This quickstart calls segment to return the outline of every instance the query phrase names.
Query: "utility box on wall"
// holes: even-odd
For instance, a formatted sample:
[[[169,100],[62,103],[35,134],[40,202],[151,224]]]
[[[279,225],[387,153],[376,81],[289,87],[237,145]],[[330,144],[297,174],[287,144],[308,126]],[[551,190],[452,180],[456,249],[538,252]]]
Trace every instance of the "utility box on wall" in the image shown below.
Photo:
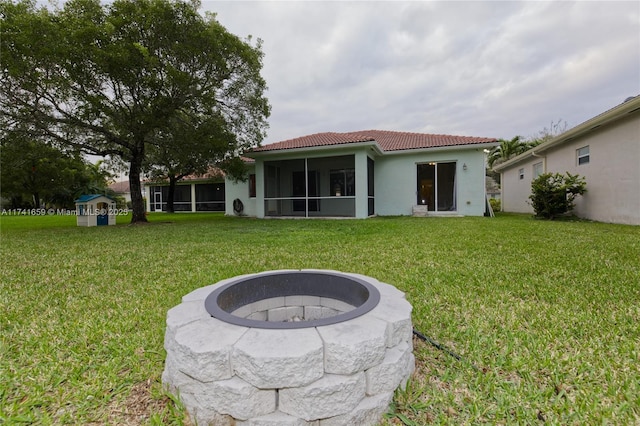
[[[89,194],[80,196],[75,202],[76,206],[77,226],[91,226],[116,225],[116,201],[106,196],[99,194]]]

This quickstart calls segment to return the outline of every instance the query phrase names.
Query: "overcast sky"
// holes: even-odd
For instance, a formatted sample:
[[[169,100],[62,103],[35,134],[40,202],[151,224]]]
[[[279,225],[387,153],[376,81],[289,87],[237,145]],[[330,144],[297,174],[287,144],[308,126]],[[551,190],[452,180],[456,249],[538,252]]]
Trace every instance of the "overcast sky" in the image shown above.
[[[553,122],[566,122],[570,128],[621,103],[628,97],[640,94],[640,1],[525,2],[329,1],[308,2],[262,1],[202,1],[202,10],[216,12],[219,22],[231,32],[243,38],[249,35],[263,40],[264,65],[262,74],[269,88],[266,94],[273,109],[265,144],[326,131],[344,132],[371,129],[504,138],[535,136]]]

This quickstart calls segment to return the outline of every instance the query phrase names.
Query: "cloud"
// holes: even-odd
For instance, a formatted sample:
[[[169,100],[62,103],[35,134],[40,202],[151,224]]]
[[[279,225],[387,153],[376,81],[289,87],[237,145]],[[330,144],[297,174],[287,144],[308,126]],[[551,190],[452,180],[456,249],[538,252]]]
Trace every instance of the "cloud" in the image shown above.
[[[354,131],[368,128],[510,138],[516,135],[530,136],[561,118],[573,126],[620,103],[627,97],[640,94],[640,5],[636,2],[427,2],[418,1],[342,2],[284,2],[279,1],[233,2],[204,1],[203,9],[217,12],[219,21],[230,31],[242,37],[250,34],[263,40],[265,56],[263,74],[269,87],[268,96],[273,107],[267,143],[324,131]]]

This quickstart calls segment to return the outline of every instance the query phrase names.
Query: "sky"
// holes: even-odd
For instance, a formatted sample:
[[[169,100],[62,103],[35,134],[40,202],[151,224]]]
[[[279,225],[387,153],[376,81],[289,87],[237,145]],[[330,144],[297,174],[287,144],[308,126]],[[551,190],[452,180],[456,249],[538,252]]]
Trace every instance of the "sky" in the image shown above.
[[[263,41],[263,75],[269,88],[266,94],[272,108],[265,144],[322,132],[345,132],[371,129],[512,139],[516,134],[529,139],[554,126],[569,129],[621,103],[628,97],[640,95],[640,1],[519,2],[489,1],[203,1],[201,11],[216,12],[218,20],[227,30],[243,39],[250,35]]]

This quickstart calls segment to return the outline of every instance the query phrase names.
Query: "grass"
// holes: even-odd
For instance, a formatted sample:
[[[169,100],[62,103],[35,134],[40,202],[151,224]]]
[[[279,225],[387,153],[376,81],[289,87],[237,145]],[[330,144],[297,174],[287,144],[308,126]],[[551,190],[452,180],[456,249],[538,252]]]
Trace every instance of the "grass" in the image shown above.
[[[1,216],[0,225],[0,424],[189,424],[181,408],[162,391],[160,380],[164,360],[163,339],[165,315],[189,291],[236,275],[274,269],[319,268],[361,273],[398,286],[412,303],[414,327],[462,357],[461,361],[422,341],[414,341],[418,369],[404,391],[398,391],[383,425],[461,424],[640,424],[640,227],[574,221],[546,222],[519,215],[501,215],[495,218],[377,218],[365,220],[261,220],[225,217],[218,214],[152,214],[148,225],[128,226],[128,217],[119,217],[116,227],[78,228],[73,216]]]

